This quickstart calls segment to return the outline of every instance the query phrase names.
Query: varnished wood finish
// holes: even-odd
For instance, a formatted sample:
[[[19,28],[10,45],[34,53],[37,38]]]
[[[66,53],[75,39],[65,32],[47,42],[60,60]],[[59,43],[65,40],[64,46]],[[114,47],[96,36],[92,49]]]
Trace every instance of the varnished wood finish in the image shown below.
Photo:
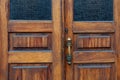
[[[65,57],[66,59],[66,56],[68,53],[67,47],[66,47],[68,36],[69,38],[73,39],[73,9],[72,5],[73,7],[73,0],[64,0],[65,2],[65,8],[64,6],[65,10],[65,17],[64,15],[65,20],[64,27],[69,30],[68,31],[67,34],[65,31],[65,49],[64,54],[65,52]],[[69,65],[67,64],[67,60],[65,59],[66,61],[65,62],[66,66],[65,64],[65,71],[66,69],[65,73],[66,75],[65,80],[73,80],[73,65]],[[73,51],[73,48],[70,50]],[[72,43],[73,43],[73,41],[72,39]]]
[[[8,11],[10,10],[8,5],[10,1],[11,0],[0,0],[0,39],[1,37],[0,44],[0,80],[62,80],[62,18],[62,4],[61,6],[62,1],[60,0],[52,0],[52,16],[52,20],[48,21],[49,20],[9,20],[9,13]],[[37,67],[34,67],[37,62],[37,65],[35,66],[41,66],[45,64],[45,69],[41,68],[43,67],[38,67],[42,69],[34,69]],[[27,64],[30,69],[26,69]],[[8,67],[10,72],[8,74]],[[16,67],[15,68],[11,66],[18,66]]]
[[[52,0],[52,20],[50,21],[46,20],[42,21],[38,20],[9,20],[9,14],[8,9],[9,11],[9,5],[8,7],[9,1],[7,0],[0,0],[0,80],[120,80],[120,25],[120,0],[113,0],[114,2],[114,20],[112,21],[81,21],[83,22],[77,21],[73,21],[73,0]],[[69,66],[66,60],[66,56],[68,53],[68,48],[66,47],[67,39],[68,37],[72,39],[71,53],[72,57],[72,64]],[[65,32],[61,32],[65,30],[67,31]]]
[[[52,61],[52,52],[50,51],[46,52],[42,51],[44,52],[11,52],[10,50],[8,57],[8,63],[51,63]]]
[[[9,75],[10,73],[9,80],[52,80],[52,76],[51,78],[52,74],[52,68],[51,64],[11,64],[9,70]]]
[[[118,35],[116,32],[117,26],[118,16],[117,11],[120,11],[120,10],[116,10],[117,5],[115,8],[116,3],[114,3],[118,1],[119,0],[115,0],[113,1],[114,7],[114,21],[74,21],[73,18],[74,11],[73,4],[74,0],[65,0],[65,27],[68,28],[68,33],[65,33],[66,37],[66,41],[69,36],[72,40],[72,45],[71,49],[72,53],[71,52],[72,58],[72,63],[70,66],[66,61],[66,80],[94,80],[92,79],[99,80],[97,79],[104,80],[117,80],[116,75],[116,58],[117,60],[116,55],[117,53],[115,48],[117,47],[115,44],[116,40],[117,40],[118,45],[120,41],[118,39],[115,35],[115,33]],[[94,65],[88,66],[87,65],[87,69],[80,68],[79,70],[74,68],[76,65],[78,68],[78,65],[84,65],[82,64],[90,65],[88,64],[93,64],[97,65],[98,63],[98,67],[94,68],[96,69],[92,69],[90,68],[95,66]],[[111,68],[106,68],[102,70],[98,68],[104,63],[105,64],[113,63],[112,64]],[[69,49],[66,47],[65,53],[68,54],[67,50]],[[112,71],[109,70],[112,68]],[[119,28],[118,30],[120,30]],[[74,71],[74,75],[73,73]],[[103,74],[105,75],[102,75]]]
[[[7,55],[8,51],[8,35],[7,31],[8,19],[7,21],[8,17],[7,15],[8,13],[8,9],[7,11],[8,4],[8,0],[0,0],[0,44],[1,42],[0,47],[0,80],[8,80],[8,62],[7,64],[8,60],[8,53]]]
[[[120,57],[119,59],[120,55],[120,0],[114,0],[114,19],[116,20],[114,20],[116,24],[114,25],[116,25],[115,28],[116,29],[115,36],[115,48],[117,56],[116,62],[117,60],[116,66],[117,70],[116,68],[117,80],[120,80],[120,71],[119,73],[120,69]]]
[[[112,48],[114,39],[112,35],[108,34],[103,34],[105,35],[99,34],[78,34],[74,35],[74,40],[75,38],[74,43],[74,47],[76,50],[83,49],[108,49]]]
[[[120,73],[119,75],[120,71],[120,58],[117,58],[117,73],[116,71],[117,76],[117,80],[119,80],[120,78]]]
[[[47,50],[45,49],[50,50],[51,49],[52,41],[51,33],[15,33],[17,34],[13,33],[10,33],[9,36],[10,44],[9,42],[10,48],[10,50],[20,50],[18,49],[24,50],[28,50],[26,49],[32,50],[36,50],[34,49],[41,50],[45,50],[43,49]]]
[[[73,32],[76,33],[108,33],[106,32],[110,33],[115,32],[114,25],[116,25],[112,22],[73,22]]]
[[[52,32],[53,29],[51,28],[53,28],[52,21],[42,21],[28,20],[10,20],[8,26],[9,24],[8,29],[8,31],[11,32]]]
[[[61,13],[62,15],[61,9],[62,11],[62,6],[61,5],[62,1],[60,0],[52,0],[52,4],[53,4],[55,5],[52,5],[53,11],[53,39],[52,37],[53,41],[53,45],[52,43],[53,47],[52,46],[53,50],[53,80],[62,80],[62,50],[61,52],[62,48],[62,23],[61,25],[62,21],[61,23],[62,18],[60,17],[62,17]]]
[[[98,51],[99,52],[95,51],[91,52],[93,51],[85,52],[80,51],[82,52],[77,51],[73,53],[73,62],[76,63],[102,63],[115,62],[115,56],[111,50],[111,52],[107,52],[106,50],[106,52],[102,52]]]
[[[115,15],[114,18],[115,16],[116,28],[115,26],[116,30],[116,36],[115,34],[116,38],[115,36],[116,41],[116,45],[115,50],[116,48],[116,52],[118,55],[118,57],[120,57],[119,52],[120,54],[120,4],[119,6],[120,2],[119,0],[114,0],[114,5],[115,9],[114,13],[115,11]]]
[[[82,65],[75,64],[77,65],[74,65],[74,73],[75,77],[74,75],[74,80],[100,80],[98,79],[105,80],[114,80],[114,77],[112,77],[113,75],[112,74],[114,70],[113,71],[113,67],[112,64],[82,64],[84,65],[80,64]]]

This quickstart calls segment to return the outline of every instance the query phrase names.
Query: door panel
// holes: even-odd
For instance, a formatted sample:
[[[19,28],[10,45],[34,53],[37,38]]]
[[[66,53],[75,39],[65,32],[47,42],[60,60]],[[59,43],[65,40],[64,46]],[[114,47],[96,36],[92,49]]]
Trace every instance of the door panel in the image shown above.
[[[62,54],[62,35],[61,16],[61,0],[34,0],[0,0],[0,27],[0,31],[2,31],[0,35],[2,39],[1,41],[0,39],[1,44],[1,48],[5,48],[1,50],[0,51],[0,65],[1,63],[0,67],[0,80],[62,80]]]
[[[75,65],[74,66],[74,80],[100,80],[98,79],[103,80],[114,80],[112,73],[114,72],[114,66],[111,64],[79,64],[81,65],[77,64]]]
[[[52,40],[51,33],[10,33],[9,36],[10,43],[9,44],[9,49],[10,51],[21,50],[27,51],[30,50],[34,50],[32,51],[37,50],[52,50]]]
[[[101,50],[106,49],[107,50],[108,49],[109,50],[113,48],[113,42],[114,38],[112,34],[75,34],[74,37],[75,41],[74,39],[74,49],[77,50],[92,50],[96,49],[97,50]]]
[[[52,74],[52,69],[51,64],[11,64],[9,68],[9,72],[10,76],[9,74],[9,80],[52,80],[52,76],[51,78]]]

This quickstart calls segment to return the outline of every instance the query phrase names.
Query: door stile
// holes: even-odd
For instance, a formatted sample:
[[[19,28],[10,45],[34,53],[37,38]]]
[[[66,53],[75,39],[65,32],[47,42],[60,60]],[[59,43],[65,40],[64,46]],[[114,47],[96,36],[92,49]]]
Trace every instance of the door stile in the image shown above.
[[[65,66],[65,59],[66,61],[65,56],[65,52],[64,54],[65,46],[65,0],[62,0],[62,5],[61,3],[62,7],[62,11],[61,9],[62,13],[62,70],[63,68],[62,72],[62,76],[63,78],[61,79],[65,80],[65,74],[66,76],[65,71],[66,73]]]
[[[8,63],[7,65],[8,61],[8,35],[7,31],[8,19],[8,8],[7,10],[8,4],[8,0],[0,0],[0,80],[8,80]]]
[[[52,37],[53,41],[52,39],[53,43],[53,80],[62,80],[62,50],[61,52],[62,48],[62,34],[61,36],[62,32],[62,28],[61,19],[62,21],[61,15],[61,11],[62,9],[61,4],[61,0],[52,0],[52,5],[53,11],[52,9],[53,13],[53,16],[52,14],[53,18],[53,39]]]
[[[120,0],[114,0],[114,11],[115,17],[114,15],[115,23],[115,30],[116,28],[115,37],[115,44],[116,56],[117,54],[116,59],[116,72],[117,76],[116,74],[116,80],[119,80],[120,78]]]
[[[115,79],[115,80],[119,80],[118,74],[119,76],[118,71],[119,63],[117,62],[119,62],[118,58],[119,54],[118,51],[119,53],[119,43],[118,38],[120,37],[118,33],[119,33],[120,28],[119,27],[119,15],[118,17],[119,12],[118,14],[119,9],[117,8],[119,8],[118,5],[119,0],[114,0],[113,6],[114,10],[113,9],[114,13],[114,22],[115,34],[114,38],[115,42],[114,48],[115,52],[114,51],[115,55],[115,63],[114,68],[115,66],[114,70],[115,74],[114,73]]]
[[[73,23],[73,0],[65,0],[65,27],[67,31],[65,34],[65,47],[67,43],[67,39],[70,38],[72,39],[72,45],[73,43],[73,30],[72,32],[73,28],[73,25],[72,27]],[[69,65],[68,63],[67,65],[67,61],[66,58],[68,53],[67,48],[66,46],[65,49],[65,53],[64,51],[65,55],[65,58],[66,62],[65,60],[66,68],[65,66],[66,73],[65,71],[66,75],[66,80],[73,80],[73,64]],[[71,52],[73,52],[73,49],[71,49]]]

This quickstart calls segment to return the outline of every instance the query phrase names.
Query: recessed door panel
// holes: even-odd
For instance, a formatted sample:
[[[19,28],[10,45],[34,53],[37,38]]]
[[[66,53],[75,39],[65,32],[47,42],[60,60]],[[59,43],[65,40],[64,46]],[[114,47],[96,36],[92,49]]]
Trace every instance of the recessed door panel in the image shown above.
[[[20,52],[20,50],[25,51],[31,51],[29,50],[34,51],[38,51],[42,50],[40,51],[47,50],[52,50],[52,40],[51,33],[10,33],[9,36],[9,41],[10,39],[9,43],[9,47],[10,45],[9,50],[11,51],[15,51],[19,50]]]
[[[104,49],[109,50],[113,48],[113,46],[112,48],[113,42],[114,38],[113,40],[113,35],[109,34],[75,34],[74,37],[75,40],[74,41],[75,45],[74,43],[74,49],[78,51],[85,50],[106,50]]]
[[[112,74],[114,70],[113,66],[111,65],[113,64],[79,64],[81,65],[77,64],[74,66],[74,80],[100,80],[98,79],[103,80],[114,80],[112,76],[114,76]]]
[[[9,80],[52,80],[52,71],[51,64],[11,64],[9,70]]]

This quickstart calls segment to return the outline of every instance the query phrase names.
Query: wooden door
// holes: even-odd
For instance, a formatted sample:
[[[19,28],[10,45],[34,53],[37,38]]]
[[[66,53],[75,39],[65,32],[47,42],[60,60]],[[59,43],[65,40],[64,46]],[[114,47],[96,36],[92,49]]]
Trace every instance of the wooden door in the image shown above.
[[[119,70],[120,70],[119,66],[120,66],[119,60],[120,46],[120,21],[120,0],[65,0],[65,32],[65,42],[67,45],[65,49],[65,53],[66,55],[67,61],[65,61],[66,65],[65,67],[66,73],[66,80],[120,80],[120,75]]]
[[[0,0],[0,80],[120,80],[120,41],[119,43],[120,37],[120,1],[118,0]],[[62,30],[65,30],[64,36],[62,33]],[[64,55],[61,54],[64,49]],[[66,45],[63,47],[63,43]],[[65,66],[64,64],[65,61]]]
[[[0,0],[0,80],[62,80],[62,59],[61,61],[62,55],[62,50],[61,52],[62,46],[62,40],[61,36],[62,31],[61,20],[61,0]]]

